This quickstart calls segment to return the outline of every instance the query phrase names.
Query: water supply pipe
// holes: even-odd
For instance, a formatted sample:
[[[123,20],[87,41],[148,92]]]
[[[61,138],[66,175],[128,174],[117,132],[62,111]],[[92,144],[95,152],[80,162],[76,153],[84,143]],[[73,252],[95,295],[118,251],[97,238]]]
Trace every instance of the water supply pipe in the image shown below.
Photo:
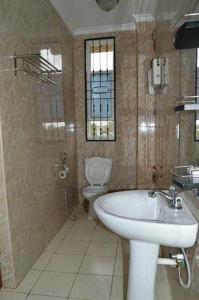
[[[185,251],[184,248],[181,248],[182,253],[180,253],[173,255],[174,254],[170,253],[170,258],[158,258],[158,264],[168,266],[178,267],[178,272],[179,282],[181,286],[185,289],[187,289],[190,287],[191,283],[191,271],[189,262]],[[187,270],[187,282],[185,283],[182,279],[181,275],[181,271],[182,265],[185,265],[185,267]]]

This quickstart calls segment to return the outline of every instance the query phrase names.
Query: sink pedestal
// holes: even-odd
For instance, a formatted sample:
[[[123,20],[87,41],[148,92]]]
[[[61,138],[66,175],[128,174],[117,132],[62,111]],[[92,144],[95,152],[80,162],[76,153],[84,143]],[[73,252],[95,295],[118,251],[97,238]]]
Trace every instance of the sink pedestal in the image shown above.
[[[156,275],[157,264],[159,252],[159,244],[152,244],[138,241],[130,240],[130,257],[129,272],[128,287],[127,300],[154,300],[155,283]]]

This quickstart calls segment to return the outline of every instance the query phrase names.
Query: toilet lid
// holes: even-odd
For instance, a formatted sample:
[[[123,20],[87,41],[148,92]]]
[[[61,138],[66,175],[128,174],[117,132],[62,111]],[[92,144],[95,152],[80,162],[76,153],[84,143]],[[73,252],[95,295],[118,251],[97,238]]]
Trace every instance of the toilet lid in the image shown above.
[[[94,158],[89,158],[85,159],[85,174],[88,182],[92,185],[103,185],[109,181],[111,175],[112,163],[112,159],[100,157],[92,157]]]

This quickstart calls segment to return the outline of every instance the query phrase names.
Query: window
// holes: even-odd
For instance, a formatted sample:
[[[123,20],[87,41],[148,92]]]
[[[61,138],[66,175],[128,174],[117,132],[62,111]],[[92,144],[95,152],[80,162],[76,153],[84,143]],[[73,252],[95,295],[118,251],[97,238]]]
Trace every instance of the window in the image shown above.
[[[85,69],[86,91],[86,137],[88,141],[115,141],[116,138],[115,133],[115,39],[111,37],[107,38],[91,39],[85,41]]]
[[[64,100],[63,91],[62,68],[62,62],[61,47],[57,44],[55,44],[50,47],[47,47],[40,50],[41,56],[45,58],[50,63],[58,69],[59,71],[49,75],[49,78],[53,80],[57,84],[53,85],[47,84],[41,86],[39,98],[39,108],[41,124],[42,125],[41,132],[41,138],[48,141],[60,141],[65,140],[65,121]]]

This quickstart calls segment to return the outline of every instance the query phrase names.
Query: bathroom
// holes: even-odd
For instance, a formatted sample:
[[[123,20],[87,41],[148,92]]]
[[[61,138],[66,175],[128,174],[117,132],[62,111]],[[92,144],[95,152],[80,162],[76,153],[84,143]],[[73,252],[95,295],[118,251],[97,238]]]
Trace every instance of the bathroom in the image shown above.
[[[105,164],[109,171],[107,177],[103,179],[108,188],[103,194],[120,191],[167,190],[172,183],[175,166],[199,166],[198,152],[197,109],[190,111],[178,111],[185,97],[197,95],[197,46],[186,49],[174,49],[175,33],[185,21],[199,21],[199,0],[121,0],[117,1],[91,0],[0,0],[1,43],[0,52],[1,77],[0,110],[0,253],[1,281],[0,300],[138,300],[128,295],[129,242],[111,231],[97,218],[89,218],[89,210],[95,201],[87,201],[83,189],[91,184],[85,171],[86,159],[96,157],[110,160]],[[112,65],[107,73],[112,85],[111,109],[106,116],[100,123],[105,122],[102,136],[93,124],[99,121],[92,118],[93,113],[89,102],[90,84],[87,76],[88,70],[89,45],[93,45],[93,57],[106,47],[111,55]],[[186,249],[191,267],[191,286],[185,289],[179,284],[178,269],[171,266],[157,265],[154,300],[195,300],[199,298],[199,263],[197,259],[199,248],[197,237],[193,246]],[[151,77],[156,58],[163,59],[165,76],[163,85],[154,87]],[[195,218],[199,221],[199,200],[192,194],[192,201],[186,202]],[[161,246],[159,256],[166,259],[179,252],[179,248]],[[183,268],[183,281],[187,282],[187,266]],[[95,173],[103,165],[100,160],[98,167],[94,166]],[[96,77],[102,71],[98,68]],[[95,94],[100,95],[98,87]]]

